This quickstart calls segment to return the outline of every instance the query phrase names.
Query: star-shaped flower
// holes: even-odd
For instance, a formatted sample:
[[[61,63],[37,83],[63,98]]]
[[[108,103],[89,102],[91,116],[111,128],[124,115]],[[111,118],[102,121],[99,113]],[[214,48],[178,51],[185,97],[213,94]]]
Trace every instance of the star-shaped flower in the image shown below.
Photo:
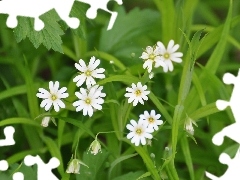
[[[153,129],[146,127],[149,125],[146,122],[139,120],[138,123],[134,120],[130,120],[130,124],[127,124],[127,129],[131,131],[130,132],[127,136],[127,139],[131,139],[131,143],[133,143],[136,145],[134,146],[139,146],[140,142],[141,142],[142,145],[146,145],[146,138],[148,139],[152,139],[153,137],[151,133],[153,132]]]
[[[132,84],[132,88],[127,87],[126,89],[127,93],[125,93],[125,97],[126,97],[130,98],[128,99],[128,103],[129,103],[133,102],[133,106],[136,106],[139,101],[142,104],[144,104],[144,101],[142,100],[148,100],[148,99],[147,95],[151,92],[149,91],[147,91],[147,87],[146,85],[142,86],[141,82],[138,82],[136,86],[133,82]]]
[[[177,63],[181,63],[182,61],[181,57],[183,56],[183,53],[179,52],[175,52],[178,50],[179,46],[180,45],[176,44],[174,46],[174,40],[170,40],[166,49],[162,42],[157,42],[157,49],[159,53],[160,54],[163,61],[167,66],[167,70],[166,73],[169,69],[169,71],[173,71],[173,66],[172,61]],[[160,64],[159,65],[160,67]]]
[[[83,111],[83,115],[86,116],[87,114],[91,117],[93,114],[94,109],[100,110],[102,109],[102,105],[104,102],[105,101],[101,98],[106,96],[106,94],[101,92],[102,88],[102,86],[94,86],[89,89],[80,88],[80,92],[75,92],[75,94],[79,99],[79,100],[74,102],[73,105],[74,106],[76,107],[76,112],[84,110]]]
[[[163,122],[164,121],[158,119],[162,116],[160,114],[156,114],[155,110],[151,110],[150,114],[148,111],[144,111],[144,112],[145,113],[140,115],[140,119],[138,120],[142,120],[147,122],[148,126],[148,128],[151,128],[155,130],[158,130],[158,126],[162,124]]]
[[[51,80],[49,83],[49,91],[46,90],[42,88],[39,88],[39,93],[36,94],[37,97],[44,99],[41,103],[40,106],[41,108],[45,107],[45,110],[48,111],[51,107],[53,104],[55,112],[57,112],[61,109],[58,107],[65,108],[65,104],[63,103],[61,99],[68,97],[70,95],[67,93],[65,93],[67,89],[66,87],[61,87],[63,88],[59,89],[59,83],[57,80],[54,84]]]
[[[152,69],[153,66],[156,67],[162,66],[165,72],[167,70],[167,66],[166,65],[161,58],[161,54],[160,56],[158,49],[154,48],[150,46],[147,46],[145,52],[143,52],[141,56],[139,57],[145,61],[143,65],[143,68],[146,69],[146,67],[149,73],[153,70]]]
[[[100,60],[95,58],[94,55],[93,58],[92,56],[88,65],[84,64],[86,63],[81,59],[80,58],[79,63],[75,63],[75,67],[80,71],[78,75],[73,79],[73,82],[77,82],[77,84],[75,84],[79,87],[80,86],[86,81],[86,84],[88,88],[96,84],[96,81],[93,79],[96,78],[102,79],[106,77],[104,76],[106,75],[102,74],[105,70],[104,68],[100,68],[96,69],[99,64],[100,64]]]

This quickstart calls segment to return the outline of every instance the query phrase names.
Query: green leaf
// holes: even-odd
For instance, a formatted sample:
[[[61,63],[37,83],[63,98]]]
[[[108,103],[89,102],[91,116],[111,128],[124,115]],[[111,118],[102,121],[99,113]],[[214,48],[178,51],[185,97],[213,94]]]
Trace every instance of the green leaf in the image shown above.
[[[138,38],[140,34],[148,33],[154,26],[158,20],[159,14],[155,11],[147,9],[143,10],[136,8],[132,10],[127,14],[122,6],[118,6],[120,7],[116,10],[118,12],[118,16],[117,20],[116,20],[113,28],[109,31],[105,31],[105,29],[102,31],[101,36],[99,48],[102,51],[110,52],[111,51],[119,51],[119,49],[123,47],[125,50],[126,48],[126,42],[127,42],[131,39],[132,42],[133,38]],[[129,44],[128,46],[127,50],[129,48]]]
[[[41,18],[43,21],[45,25],[44,29],[40,31],[35,31],[34,28],[34,24],[33,19],[28,18],[24,17],[19,17],[18,24],[18,25],[14,30],[14,34],[17,41],[18,42],[22,41],[28,37],[30,41],[31,41],[35,48],[38,48],[42,43],[48,50],[52,49],[59,52],[63,53],[62,46],[61,48],[62,42],[61,37],[64,33],[57,21],[61,20],[54,10],[48,12],[41,16]]]
[[[137,155],[139,154],[136,153],[134,154],[133,154],[122,156],[118,158],[114,161],[112,162],[109,170],[109,179],[110,179],[112,171],[112,170],[115,166],[123,161],[136,156]]]
[[[224,53],[224,49],[225,49],[229,32],[231,23],[232,15],[232,0],[230,0],[230,3],[227,18],[223,28],[223,30],[219,41],[211,56],[206,65],[206,68],[211,69],[211,72],[215,74],[217,69],[219,66],[221,60]]]
[[[142,171],[138,171],[136,172],[131,172],[120,176],[113,179],[114,180],[134,180],[139,178],[144,172]],[[146,178],[148,179],[144,178],[144,180],[153,179],[151,178]]]
[[[109,155],[109,153],[103,150],[102,153],[98,153],[97,155],[94,155],[90,153],[84,152],[82,160],[88,167],[82,166],[81,166],[80,170],[80,174],[78,175],[76,175],[76,179],[79,180],[83,180],[81,179],[88,180],[98,180],[99,178],[102,179],[106,179],[104,171],[103,171],[105,167],[105,163]]]

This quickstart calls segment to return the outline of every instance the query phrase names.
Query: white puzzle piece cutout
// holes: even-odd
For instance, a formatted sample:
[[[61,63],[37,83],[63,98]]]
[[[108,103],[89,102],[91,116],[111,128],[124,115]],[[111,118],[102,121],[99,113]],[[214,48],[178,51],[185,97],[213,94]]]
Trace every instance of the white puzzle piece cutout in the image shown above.
[[[5,160],[1,160],[0,163],[0,171],[6,171],[8,168],[8,162]]]
[[[228,154],[224,153],[221,154],[219,158],[219,161],[223,164],[227,164],[228,166],[228,168],[226,172],[220,177],[216,177],[216,176],[211,174],[211,173],[206,172],[206,176],[212,180],[239,180],[240,176],[240,169],[239,171],[240,163],[240,150],[239,148],[234,158],[232,159],[230,158]]]
[[[216,103],[216,105],[219,110],[223,110],[228,106],[230,106],[234,117],[236,122],[224,128],[214,136],[212,140],[215,145],[220,145],[223,143],[224,137],[225,136],[229,137],[230,138],[240,144],[240,138],[239,134],[240,126],[240,108],[239,110],[240,102],[240,69],[237,77],[229,73],[224,74],[223,78],[223,82],[226,84],[233,84],[234,86],[231,97],[229,102],[222,100],[218,100]]]
[[[69,27],[75,29],[79,27],[80,21],[78,18],[72,17],[69,16],[73,5],[75,0],[0,0],[0,14],[8,14],[7,22],[6,23],[9,28],[13,28],[17,27],[18,23],[17,16],[20,16],[34,18],[34,28],[37,32],[44,28],[44,23],[39,17],[49,11],[55,9],[61,19],[66,22]],[[98,9],[103,10],[111,14],[110,21],[107,30],[112,29],[114,23],[117,17],[118,13],[108,10],[107,5],[110,0],[76,0],[77,1],[85,3],[91,6],[86,13],[86,16],[91,19],[96,19]],[[122,5],[122,0],[114,0],[120,5]]]
[[[112,28],[113,26],[118,14],[119,13],[108,10],[107,6],[109,1],[112,1],[110,0],[77,0],[77,1],[85,3],[90,5],[91,7],[87,10],[86,15],[89,19],[94,19],[96,18],[98,9],[104,10],[105,11],[111,14],[111,16],[109,24],[107,30],[113,29]],[[123,3],[122,0],[114,0],[120,5],[124,4]]]
[[[78,27],[80,22],[78,18],[69,17],[70,12],[72,8],[74,1],[75,0],[1,0],[0,3],[0,14],[9,14],[9,16],[7,20],[7,26],[11,28],[15,28],[18,25],[17,16],[29,17],[34,18],[34,28],[36,31],[40,31],[44,28],[44,24],[43,21],[38,17],[49,11],[52,9],[55,9],[61,19],[67,23],[69,27],[74,28],[74,29]]]
[[[4,131],[5,139],[1,139],[0,142],[0,147],[3,146],[7,146],[14,145],[15,143],[14,139],[13,138],[13,137],[15,130],[12,126],[8,126],[4,128]]]
[[[38,155],[34,157],[35,156],[27,155],[24,159],[24,161],[25,165],[30,166],[37,164],[38,168],[37,173],[37,179],[40,180],[60,180],[52,173],[52,169],[56,168],[60,165],[60,161],[56,158],[55,157],[51,158],[49,162],[46,165]]]
[[[234,117],[235,119],[235,123],[231,124],[232,125],[227,126],[213,136],[212,140],[214,144],[219,146],[223,144],[224,138],[225,136],[230,138],[239,144],[240,144],[240,137],[239,133],[240,127],[240,112],[239,108],[240,104],[240,68],[236,77],[233,75],[229,73],[224,74],[223,78],[223,82],[226,84],[232,84],[234,85],[231,97],[229,101],[219,100],[217,100],[216,105],[219,110],[223,110],[227,108],[227,106],[230,106]],[[239,171],[240,163],[240,148],[239,148],[234,158],[232,160],[226,153],[222,153],[219,158],[219,160],[222,164],[226,164],[228,165],[228,169],[227,170],[221,177],[217,177],[208,172],[205,172],[207,177],[211,179],[212,180],[239,180],[240,176],[240,169]]]
[[[13,174],[13,180],[24,180],[24,176],[21,172],[17,172]]]

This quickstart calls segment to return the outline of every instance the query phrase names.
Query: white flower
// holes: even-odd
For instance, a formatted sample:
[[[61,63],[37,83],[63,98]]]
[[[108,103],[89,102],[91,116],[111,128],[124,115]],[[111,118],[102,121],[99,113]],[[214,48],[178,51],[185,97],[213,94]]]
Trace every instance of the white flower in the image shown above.
[[[66,173],[70,173],[79,174],[81,161],[77,159],[72,159],[69,163],[69,164],[67,168]]]
[[[173,71],[173,66],[172,61],[176,62],[177,63],[181,63],[182,61],[181,57],[183,56],[183,53],[179,52],[176,52],[179,47],[179,45],[178,44],[174,45],[174,41],[172,40],[170,40],[166,49],[162,42],[157,42],[157,49],[158,51],[161,55],[162,60],[164,61],[167,66],[167,70],[165,71],[166,73],[169,69],[169,71]],[[157,65],[158,67],[158,64]],[[160,67],[160,64],[159,65]]]
[[[51,107],[53,104],[55,112],[57,112],[61,109],[58,107],[65,108],[65,104],[63,103],[61,99],[64,98],[68,97],[69,95],[70,94],[64,92],[68,89],[65,87],[61,87],[63,88],[59,89],[59,83],[57,80],[54,84],[51,80],[49,83],[49,92],[46,90],[42,88],[39,88],[39,93],[36,94],[37,97],[44,99],[41,103],[40,106],[41,108],[45,107],[45,110],[48,111]]]
[[[185,122],[184,126],[186,131],[190,134],[193,135],[194,135],[194,129],[192,124],[195,124],[193,125],[197,126],[196,122],[194,121],[190,118],[188,118]]]
[[[153,132],[153,129],[146,127],[148,126],[146,122],[139,120],[138,123],[134,120],[131,120],[130,123],[132,124],[127,124],[127,129],[131,131],[127,136],[127,139],[131,139],[131,143],[134,143],[136,147],[137,146],[140,144],[140,141],[142,145],[145,145],[146,143],[146,138],[148,139],[152,139],[153,137],[151,133]]]
[[[95,155],[99,152],[101,152],[101,145],[96,138],[91,144],[88,151],[91,149],[93,149],[90,151],[92,152],[90,153]]]
[[[136,86],[133,82],[132,84],[132,88],[127,87],[126,89],[127,93],[126,92],[125,97],[126,97],[130,98],[128,99],[128,103],[129,103],[133,102],[133,106],[136,106],[139,101],[142,104],[144,104],[144,101],[142,100],[148,100],[148,99],[147,95],[151,92],[149,91],[145,91],[147,90],[147,86],[146,85],[142,86],[141,82],[138,82]]]
[[[94,55],[93,58],[92,56],[88,65],[84,64],[86,63],[81,59],[79,60],[79,64],[77,63],[75,63],[75,67],[80,71],[79,74],[81,75],[77,75],[73,80],[73,82],[77,82],[77,84],[75,84],[79,87],[80,86],[86,81],[86,84],[88,88],[97,83],[96,82],[94,79],[95,78],[97,78],[102,79],[106,77],[104,76],[106,75],[102,74],[105,70],[104,68],[100,68],[96,69],[99,64],[100,64],[100,60],[95,58]]]
[[[151,110],[151,112],[149,113],[146,111],[143,112],[145,113],[140,115],[140,119],[138,120],[142,120],[147,122],[148,126],[148,128],[155,129],[153,130],[158,130],[158,126],[162,124],[163,122],[164,121],[158,119],[162,116],[160,114],[156,114],[155,110]]]
[[[94,86],[89,89],[80,88],[80,92],[75,92],[75,94],[79,99],[79,100],[74,102],[73,105],[74,107],[75,105],[76,109],[77,112],[83,110],[83,115],[86,116],[87,114],[91,117],[93,114],[93,110],[95,109],[100,110],[102,109],[102,105],[104,102],[105,101],[101,98],[106,96],[106,94],[101,92],[102,88],[102,86]]]
[[[167,68],[167,66],[166,65],[161,58],[159,53],[158,49],[154,48],[150,46],[147,46],[146,48],[146,52],[143,52],[141,56],[139,57],[141,58],[145,61],[143,65],[144,70],[145,69],[147,68],[148,72],[150,73],[152,70],[153,65],[155,67],[157,67],[162,66],[166,72]]]
[[[41,126],[46,127],[48,127],[49,122],[51,118],[52,117],[47,117],[47,116],[43,118],[41,124]]]

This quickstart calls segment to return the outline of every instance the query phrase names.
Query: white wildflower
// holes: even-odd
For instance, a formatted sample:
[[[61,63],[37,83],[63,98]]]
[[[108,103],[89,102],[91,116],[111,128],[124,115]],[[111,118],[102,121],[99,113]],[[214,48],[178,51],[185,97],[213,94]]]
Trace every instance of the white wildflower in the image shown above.
[[[104,68],[100,68],[96,69],[99,64],[100,64],[100,60],[95,58],[94,55],[93,58],[92,56],[88,65],[84,64],[86,63],[81,59],[80,58],[79,63],[75,63],[75,67],[80,71],[78,75],[73,79],[73,82],[77,82],[77,84],[75,84],[79,87],[80,86],[86,81],[86,84],[88,88],[96,84],[96,81],[93,79],[96,78],[102,79],[106,77],[104,76],[106,75],[102,74],[105,70]]]
[[[167,70],[165,72],[169,71],[173,71],[173,66],[172,61],[177,63],[181,63],[182,61],[181,57],[183,56],[183,53],[179,52],[175,52],[178,50],[179,46],[180,45],[176,44],[174,46],[174,40],[170,40],[166,49],[162,42],[157,42],[157,49],[160,54],[163,61],[167,66]],[[157,64],[157,66],[162,66],[159,64]]]
[[[87,114],[91,117],[93,114],[94,109],[101,110],[102,108],[102,104],[104,103],[104,99],[101,98],[106,96],[106,94],[101,92],[102,88],[102,86],[94,86],[89,89],[80,88],[80,92],[75,92],[75,94],[79,99],[79,100],[74,102],[73,105],[74,106],[76,107],[76,112],[84,110],[83,111],[83,115],[86,116]]]
[[[158,126],[162,124],[163,122],[164,121],[158,119],[162,116],[160,114],[156,114],[155,110],[151,110],[151,112],[150,113],[146,111],[143,112],[145,113],[140,115],[140,119],[138,120],[142,120],[147,122],[148,126],[148,128],[152,128],[154,130],[158,130]]]
[[[153,129],[146,127],[148,126],[146,122],[139,120],[138,123],[134,120],[131,120],[130,123],[132,124],[127,124],[127,129],[131,131],[127,136],[127,139],[131,139],[131,143],[133,143],[136,145],[134,146],[139,146],[140,142],[141,142],[142,145],[146,145],[146,138],[148,139],[152,139],[153,137],[151,133],[153,132]]]
[[[51,80],[49,83],[49,91],[46,90],[42,88],[39,88],[39,93],[36,94],[37,97],[44,99],[41,103],[40,106],[41,108],[45,107],[45,110],[48,111],[51,107],[53,104],[55,112],[57,112],[61,109],[58,107],[65,108],[65,104],[60,100],[69,96],[69,94],[64,92],[68,89],[65,87],[61,87],[63,88],[59,89],[59,83],[57,80],[54,84]]]
[[[128,99],[128,103],[129,103],[133,102],[133,106],[136,106],[139,101],[142,104],[144,104],[144,101],[142,100],[148,100],[148,99],[147,95],[151,92],[149,91],[147,91],[147,87],[146,85],[142,86],[141,82],[138,82],[136,86],[133,82],[132,84],[132,88],[127,87],[126,89],[127,93],[126,92],[125,97],[126,97],[130,98]]]
[[[139,57],[145,61],[143,65],[144,70],[145,69],[147,68],[148,72],[150,73],[152,70],[153,65],[155,67],[157,67],[162,66],[165,72],[167,70],[167,66],[166,65],[161,58],[159,53],[158,49],[154,48],[150,46],[147,46],[146,49],[146,51],[142,53],[143,54]]]
[[[80,171],[80,167],[81,161],[77,159],[72,159],[69,163],[67,168],[66,173],[69,173],[80,174],[79,171]]]

